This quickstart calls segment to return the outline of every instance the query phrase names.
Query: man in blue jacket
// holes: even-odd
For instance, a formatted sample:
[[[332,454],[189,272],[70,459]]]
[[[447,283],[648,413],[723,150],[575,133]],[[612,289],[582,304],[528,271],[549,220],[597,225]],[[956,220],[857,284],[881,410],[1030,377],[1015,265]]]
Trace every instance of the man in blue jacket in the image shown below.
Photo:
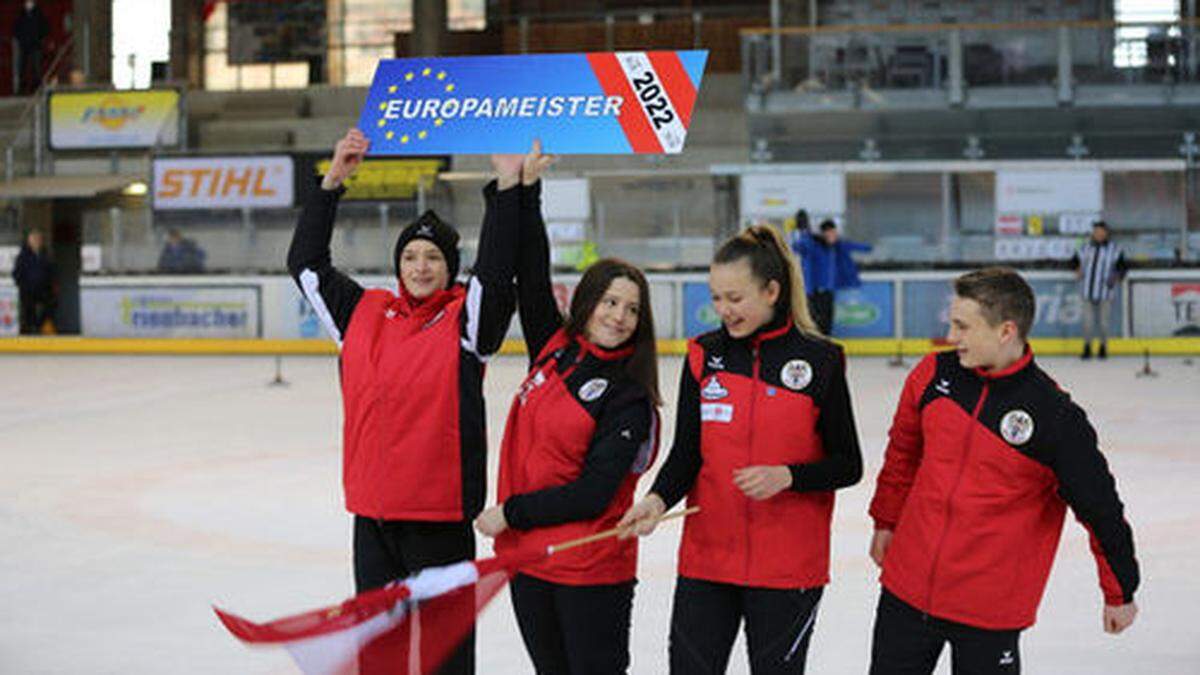
[[[819,234],[815,234],[801,224],[807,224],[807,214],[801,209],[796,218],[798,227],[791,245],[801,261],[810,310],[816,323],[823,334],[830,335],[832,330],[835,292],[842,289],[861,286],[857,265],[850,255],[854,251],[871,252],[872,245],[840,239],[837,226],[832,220],[826,219],[819,225]]]

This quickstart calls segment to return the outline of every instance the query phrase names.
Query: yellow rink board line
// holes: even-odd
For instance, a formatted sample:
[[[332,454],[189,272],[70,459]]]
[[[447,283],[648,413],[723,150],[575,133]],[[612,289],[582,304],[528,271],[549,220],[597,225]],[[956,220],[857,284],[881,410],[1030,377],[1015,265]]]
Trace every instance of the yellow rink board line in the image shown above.
[[[151,339],[64,337],[16,337],[0,339],[0,354],[220,355],[333,355],[338,352],[333,342],[322,339]],[[1114,338],[1109,340],[1109,353],[1113,355],[1139,355],[1148,350],[1153,355],[1200,355],[1200,338],[1186,337],[1182,338]],[[901,353],[907,356],[921,355],[940,348],[930,339],[908,339],[872,338],[837,340],[850,356],[890,356]],[[1078,338],[1033,338],[1031,343],[1035,353],[1042,355],[1075,355],[1082,350],[1082,340]],[[679,355],[686,352],[686,340],[665,339],[658,342],[659,354]],[[524,343],[519,340],[506,340],[501,349],[502,354],[525,354]]]

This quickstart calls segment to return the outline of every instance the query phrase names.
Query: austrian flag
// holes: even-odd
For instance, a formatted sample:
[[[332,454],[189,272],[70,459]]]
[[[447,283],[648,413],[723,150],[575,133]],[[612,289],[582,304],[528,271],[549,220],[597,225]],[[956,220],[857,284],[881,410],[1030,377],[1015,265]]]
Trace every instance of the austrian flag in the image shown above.
[[[285,647],[305,675],[356,675],[406,673],[432,674],[450,655],[472,629],[476,616],[509,580],[519,566],[547,554],[543,551],[520,555],[504,556],[428,569],[380,589],[365,592],[342,603],[261,624],[213,608],[230,633],[247,644]]]

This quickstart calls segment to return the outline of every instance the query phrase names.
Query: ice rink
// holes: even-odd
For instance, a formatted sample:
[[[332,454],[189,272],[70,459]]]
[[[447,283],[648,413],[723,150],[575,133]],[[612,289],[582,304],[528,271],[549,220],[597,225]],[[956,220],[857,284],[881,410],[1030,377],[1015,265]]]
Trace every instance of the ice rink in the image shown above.
[[[285,358],[286,387],[270,388],[274,363],[266,357],[0,357],[0,379],[7,389],[0,411],[0,673],[293,673],[295,669],[283,651],[247,649],[226,633],[209,608],[215,603],[258,621],[342,600],[351,593],[350,518],[342,508],[340,480],[340,408],[335,359],[327,357]],[[1133,526],[1143,575],[1139,619],[1126,634],[1114,638],[1101,632],[1101,594],[1082,528],[1069,518],[1038,622],[1023,638],[1024,673],[1056,675],[1200,673],[1200,574],[1200,366],[1165,358],[1154,361],[1159,378],[1135,378],[1141,360],[1088,361],[1048,357],[1041,364],[1087,408],[1102,440]],[[878,573],[866,554],[871,525],[866,515],[889,421],[906,369],[889,368],[884,359],[856,358],[850,362],[851,385],[866,462],[865,481],[838,494],[832,575],[816,624],[808,673],[865,673]],[[665,673],[667,633],[679,526],[672,523],[643,543],[633,625],[631,673]],[[531,672],[506,595],[490,605],[479,623],[478,672],[487,675]],[[524,371],[524,357],[504,357],[489,366],[487,388],[493,471],[508,402]],[[666,406],[662,460],[673,432],[673,404],[681,360],[675,356],[660,363]],[[738,642],[729,672],[746,673],[744,647]],[[946,652],[938,672],[949,673]]]

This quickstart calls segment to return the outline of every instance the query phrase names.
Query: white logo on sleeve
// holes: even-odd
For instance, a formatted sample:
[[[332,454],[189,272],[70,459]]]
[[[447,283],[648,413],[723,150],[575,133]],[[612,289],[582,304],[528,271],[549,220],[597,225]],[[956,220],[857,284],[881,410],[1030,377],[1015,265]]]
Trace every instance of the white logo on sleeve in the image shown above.
[[[949,380],[943,378],[938,381],[934,388],[940,393],[944,395],[950,395],[950,384]]]
[[[588,402],[594,401],[602,396],[608,387],[608,380],[601,378],[596,378],[586,382],[579,388],[578,393],[579,398],[583,401]]]
[[[1015,663],[1015,659],[1012,650],[1003,650],[998,665],[1003,666],[1012,665]]]
[[[1000,423],[1000,432],[1005,441],[1013,445],[1020,445],[1029,441],[1034,432],[1034,422],[1030,414],[1023,410],[1018,409],[1010,411],[1003,416]]]
[[[713,370],[724,370],[723,356],[711,355],[708,361],[708,367]]]
[[[794,391],[799,391],[808,386],[812,379],[813,374],[811,366],[807,361],[800,359],[795,359],[786,363],[780,371],[780,379],[785,386]]]
[[[718,400],[727,397],[730,393],[720,383],[717,376],[713,375],[704,387],[701,392],[702,397],[707,400]]]

